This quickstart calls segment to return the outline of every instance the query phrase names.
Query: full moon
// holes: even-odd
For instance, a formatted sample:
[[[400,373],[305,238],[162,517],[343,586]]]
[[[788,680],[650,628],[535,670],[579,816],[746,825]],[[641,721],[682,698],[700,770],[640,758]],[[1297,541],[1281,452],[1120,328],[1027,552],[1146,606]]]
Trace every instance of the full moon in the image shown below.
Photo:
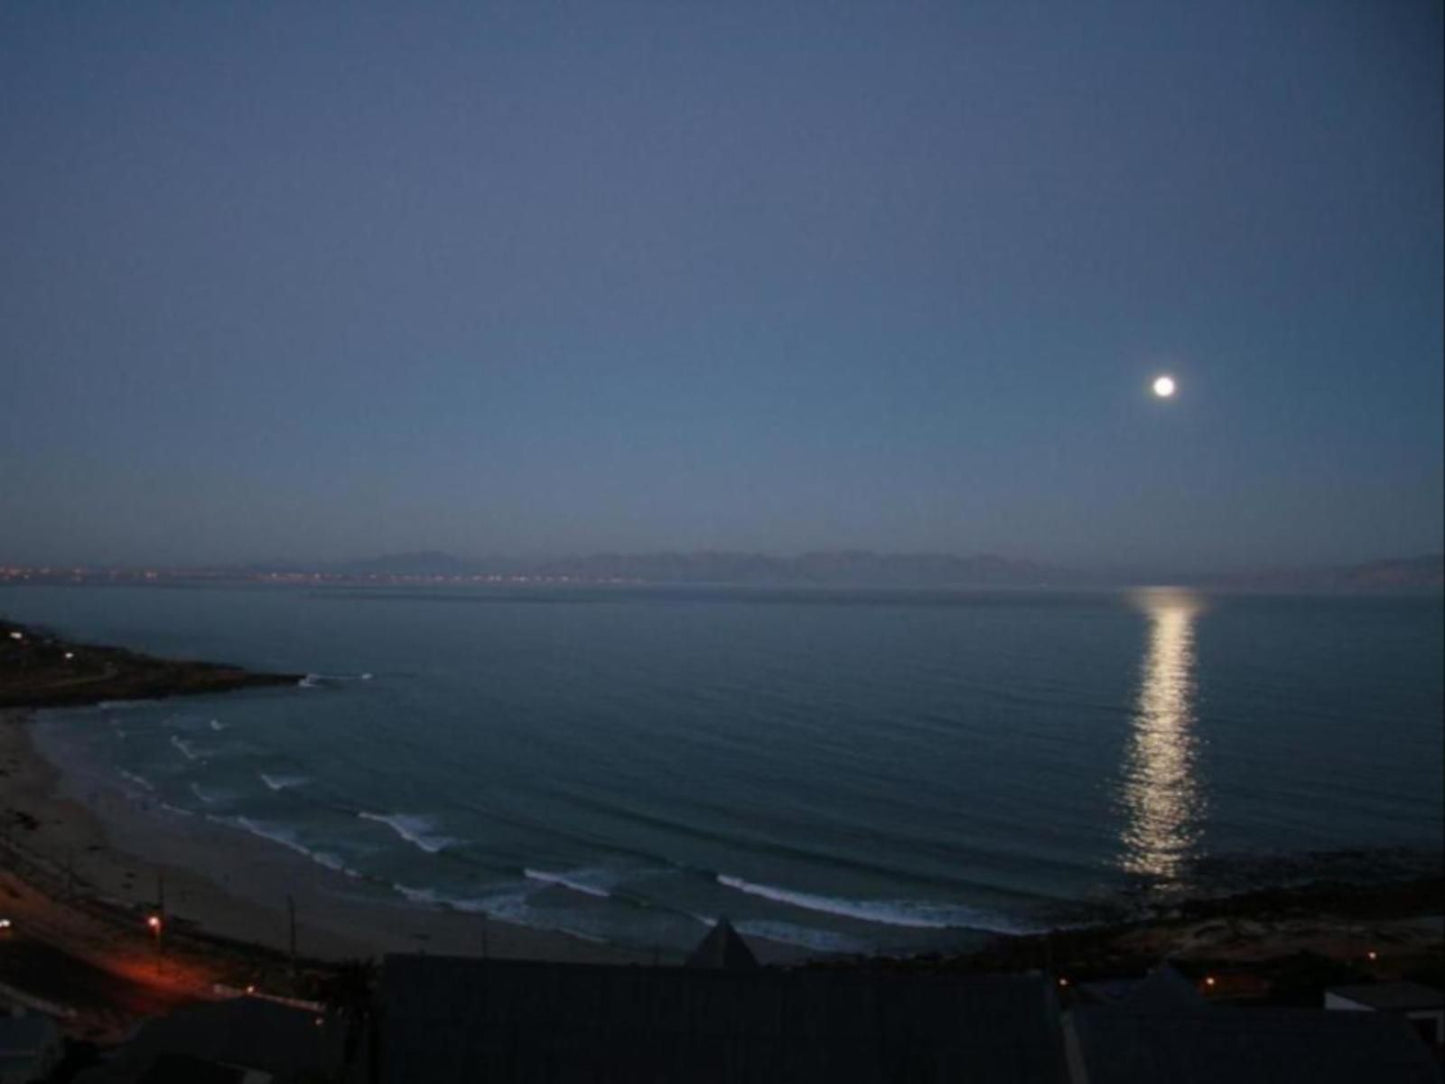
[[[1169,398],[1175,393],[1176,387],[1175,381],[1171,376],[1161,376],[1154,380],[1152,387],[1153,392],[1157,397],[1164,398]]]

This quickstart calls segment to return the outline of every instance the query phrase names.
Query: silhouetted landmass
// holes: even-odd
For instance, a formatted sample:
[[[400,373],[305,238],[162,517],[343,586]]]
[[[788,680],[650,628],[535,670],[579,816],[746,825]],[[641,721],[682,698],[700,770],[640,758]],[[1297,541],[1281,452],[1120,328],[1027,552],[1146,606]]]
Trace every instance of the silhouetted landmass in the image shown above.
[[[1241,589],[1281,591],[1344,591],[1439,590],[1445,587],[1445,553],[1410,558],[1386,560],[1343,566],[1272,569],[1213,578],[1207,585]]]
[[[916,586],[988,585],[1035,586],[1074,581],[1077,577],[1065,571],[1030,562],[991,555],[961,556],[934,553],[892,554],[853,550],[811,552],[790,558],[757,553],[717,552],[669,552],[650,554],[603,554],[546,563],[534,569],[539,576],[597,580],[621,580],[666,583],[755,583]]]
[[[245,687],[296,684],[303,675],[256,673],[237,667],[197,661],[160,659],[119,648],[70,643],[43,630],[0,620],[0,708],[70,706],[116,700],[151,699],[180,695],[221,692]]]
[[[1445,555],[1439,554],[1342,566],[1283,567],[1224,574],[1182,574],[1165,570],[1085,570],[990,554],[884,553],[862,550],[829,550],[786,556],[752,552],[708,551],[597,554],[539,561],[498,556],[470,559],[439,551],[417,551],[342,562],[271,561],[239,566],[125,568],[116,566],[48,567],[0,564],[0,583],[116,585],[236,583],[250,582],[312,586],[335,584],[598,583],[931,588],[1027,588],[1034,587],[1107,588],[1169,584],[1225,590],[1280,592],[1348,592],[1439,591],[1445,588]]]

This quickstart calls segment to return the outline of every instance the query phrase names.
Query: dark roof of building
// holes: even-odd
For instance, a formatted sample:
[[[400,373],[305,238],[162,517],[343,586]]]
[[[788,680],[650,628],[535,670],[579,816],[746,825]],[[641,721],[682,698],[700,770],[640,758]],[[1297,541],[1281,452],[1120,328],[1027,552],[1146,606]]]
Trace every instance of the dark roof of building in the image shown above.
[[[1428,1048],[1401,1018],[1368,1013],[1329,1012],[1317,1009],[1221,1008],[1175,1014],[1130,1012],[1112,1006],[1075,1009],[1064,1026],[1083,1061],[1089,1084],[1220,1084],[1276,1084],[1281,1081],[1306,1080],[1316,1084],[1440,1084],[1440,1070]]]
[[[1050,983],[1036,975],[971,977],[825,970],[658,968],[392,955],[383,966],[381,987],[383,1080],[444,1082],[489,1079],[569,1082],[686,1080],[700,1083],[780,1080],[915,1081],[967,1080],[976,1084],[1058,1084],[1063,1070],[1057,1008]]]
[[[686,966],[738,970],[748,970],[758,967],[758,962],[751,950],[726,917],[721,917],[693,951],[686,961]]]
[[[1331,987],[1325,992],[1383,1011],[1405,1011],[1421,1009],[1439,1009],[1445,1006],[1445,994],[1431,987],[1411,982],[1398,981],[1372,984],[1365,984]]]
[[[147,1022],[111,1061],[81,1077],[87,1081],[140,1081],[158,1062],[187,1056],[209,1063],[263,1070],[284,1083],[312,1073],[332,1071],[341,1065],[345,1026],[336,1019],[318,1025],[315,1013],[256,997],[242,997],[224,1001],[188,1006]]]

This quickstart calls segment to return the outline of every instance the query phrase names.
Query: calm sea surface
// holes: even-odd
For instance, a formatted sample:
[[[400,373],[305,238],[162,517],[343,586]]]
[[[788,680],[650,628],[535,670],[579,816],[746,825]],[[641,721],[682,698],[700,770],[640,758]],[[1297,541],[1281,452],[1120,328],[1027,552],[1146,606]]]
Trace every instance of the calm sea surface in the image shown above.
[[[1170,589],[1088,594],[711,589],[472,591],[466,590],[0,588],[0,613],[84,640],[315,675],[301,687],[51,714],[61,743],[112,766],[119,786],[354,873],[355,893],[464,909],[640,946],[685,947],[724,912],[745,931],[822,949],[911,950],[955,944],[979,930],[1027,929],[1137,899],[1427,863],[1442,847],[1442,603],[1440,598],[1223,597]]]

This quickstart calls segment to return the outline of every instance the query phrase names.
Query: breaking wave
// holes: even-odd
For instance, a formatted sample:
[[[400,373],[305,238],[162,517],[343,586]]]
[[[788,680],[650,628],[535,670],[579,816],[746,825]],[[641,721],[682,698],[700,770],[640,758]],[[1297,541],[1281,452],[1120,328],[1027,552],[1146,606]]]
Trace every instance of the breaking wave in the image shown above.
[[[610,880],[612,876],[608,871],[583,869],[564,873],[556,873],[526,868],[523,871],[526,878],[544,884],[561,886],[579,893],[600,898],[610,898],[612,894],[608,887],[597,884],[597,880],[604,877]]]
[[[392,888],[412,903],[483,915],[517,925],[560,932],[579,939],[602,944],[609,943],[607,938],[592,933],[558,925],[538,914],[527,902],[530,890],[526,887],[501,890],[488,895],[468,898],[450,896],[429,888],[416,888],[393,882]]]
[[[972,929],[1003,933],[1020,933],[1025,931],[1002,917],[970,908],[920,901],[834,898],[749,882],[733,876],[718,874],[716,879],[720,884],[738,891],[802,909],[876,924],[917,929]]]
[[[290,830],[277,826],[263,824],[245,816],[237,816],[225,818],[213,818],[225,823],[238,826],[252,834],[278,844],[304,856],[329,869],[357,879],[363,875],[349,867],[337,856],[308,847]]]
[[[336,675],[313,673],[308,673],[297,683],[300,688],[315,688],[330,684],[351,681],[371,681],[374,675],[368,671],[359,674],[349,675],[344,674]]]
[[[169,739],[171,745],[179,751],[189,761],[193,761],[205,760],[204,755],[196,751],[192,744],[181,738],[175,735],[171,735]]]
[[[434,822],[428,816],[409,814],[378,814],[362,811],[357,814],[360,818],[384,824],[401,838],[429,854],[435,854],[460,841],[436,833]]]
[[[274,775],[261,771],[258,776],[265,785],[272,791],[281,791],[288,788],[299,786],[307,782],[307,777],[299,775]]]
[[[760,920],[736,922],[735,927],[739,933],[758,938],[797,946],[820,952],[829,953],[862,955],[872,952],[872,946],[862,940],[829,931],[783,922]]]
[[[155,792],[156,788],[149,780],[137,774],[124,769],[120,769],[119,774],[129,781],[149,791]]]
[[[201,787],[198,783],[192,782],[187,785],[189,789],[201,802],[210,805],[222,804],[230,797],[222,792],[213,792]]]

